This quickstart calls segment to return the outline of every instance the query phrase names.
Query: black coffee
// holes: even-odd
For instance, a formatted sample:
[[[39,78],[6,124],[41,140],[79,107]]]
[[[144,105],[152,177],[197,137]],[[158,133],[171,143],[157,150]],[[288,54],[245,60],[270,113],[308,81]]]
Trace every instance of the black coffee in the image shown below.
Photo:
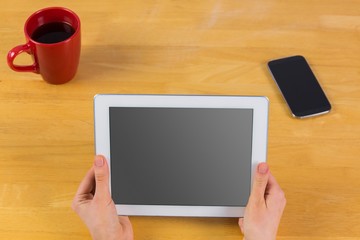
[[[63,41],[67,39],[73,35],[75,31],[69,24],[62,22],[51,22],[53,23],[48,23],[41,26],[36,29],[32,35],[31,38],[36,41],[42,43],[55,43]]]

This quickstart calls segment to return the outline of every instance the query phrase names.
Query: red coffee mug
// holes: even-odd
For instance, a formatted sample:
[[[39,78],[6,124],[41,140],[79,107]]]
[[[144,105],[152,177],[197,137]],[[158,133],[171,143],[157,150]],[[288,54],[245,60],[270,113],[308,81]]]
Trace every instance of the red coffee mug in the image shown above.
[[[16,47],[9,51],[7,58],[8,64],[13,71],[24,72],[30,72],[39,73],[46,82],[53,84],[62,84],[68,82],[75,76],[79,62],[81,45],[80,23],[80,19],[75,13],[68,9],[60,7],[49,7],[38,11],[32,14],[25,23],[24,30],[27,43]],[[21,66],[13,64],[16,56],[24,52],[31,54],[34,60],[34,64],[27,66]],[[54,39],[41,39],[42,36],[53,38]],[[52,29],[54,25],[56,29]],[[61,29],[59,31],[59,25]]]

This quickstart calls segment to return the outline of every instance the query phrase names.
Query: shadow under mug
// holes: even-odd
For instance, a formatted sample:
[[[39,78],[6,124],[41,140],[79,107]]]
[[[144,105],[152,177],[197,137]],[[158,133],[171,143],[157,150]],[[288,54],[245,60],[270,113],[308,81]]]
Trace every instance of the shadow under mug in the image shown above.
[[[7,60],[9,67],[15,71],[22,72],[32,72],[40,74],[45,81],[52,84],[62,84],[68,82],[75,76],[79,62],[81,46],[81,42],[80,19],[74,12],[68,9],[60,7],[48,7],[40,10],[32,14],[27,20],[24,27],[25,37],[27,42],[26,44],[17,46],[10,50],[7,56]],[[67,26],[71,27],[72,34],[68,37],[59,41],[51,42],[43,42],[36,38],[35,39],[34,33],[38,32],[40,28],[53,23],[58,24],[67,24]],[[25,66],[21,66],[14,64],[15,57],[24,52],[32,55],[34,62],[32,65]]]

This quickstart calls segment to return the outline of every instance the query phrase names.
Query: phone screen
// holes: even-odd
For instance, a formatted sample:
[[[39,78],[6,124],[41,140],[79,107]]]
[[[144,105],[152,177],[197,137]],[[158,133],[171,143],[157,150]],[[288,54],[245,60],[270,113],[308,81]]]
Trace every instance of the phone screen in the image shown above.
[[[309,66],[304,57],[300,56],[294,56],[275,60],[269,62],[268,66],[271,73],[294,116],[301,118],[317,115],[329,112],[331,108],[330,103],[315,76]]]

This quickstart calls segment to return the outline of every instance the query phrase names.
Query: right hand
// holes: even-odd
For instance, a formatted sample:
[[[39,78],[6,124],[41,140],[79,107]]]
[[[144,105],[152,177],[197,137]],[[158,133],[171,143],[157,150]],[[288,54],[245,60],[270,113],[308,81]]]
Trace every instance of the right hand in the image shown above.
[[[265,163],[259,163],[256,170],[252,191],[248,203],[245,209],[244,218],[239,218],[239,225],[241,230],[244,235],[244,240],[275,240],[276,238],[277,231],[286,202],[284,193],[271,173],[270,173],[268,165]]]

